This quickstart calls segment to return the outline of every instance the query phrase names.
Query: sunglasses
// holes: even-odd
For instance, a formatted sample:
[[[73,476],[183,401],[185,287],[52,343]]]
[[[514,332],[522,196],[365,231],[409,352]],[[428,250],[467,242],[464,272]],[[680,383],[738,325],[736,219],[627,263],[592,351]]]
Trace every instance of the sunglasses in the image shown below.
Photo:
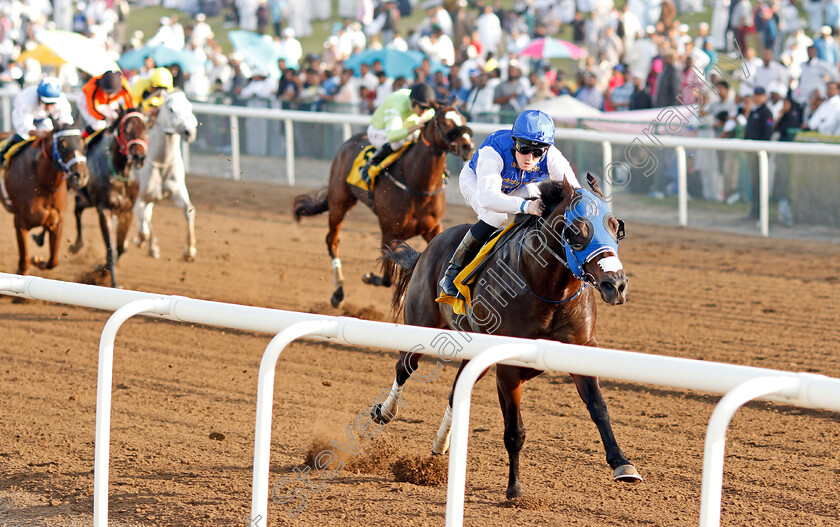
[[[531,155],[538,158],[542,157],[548,149],[548,147],[540,147],[532,146],[516,142],[515,145],[516,150],[524,156]]]

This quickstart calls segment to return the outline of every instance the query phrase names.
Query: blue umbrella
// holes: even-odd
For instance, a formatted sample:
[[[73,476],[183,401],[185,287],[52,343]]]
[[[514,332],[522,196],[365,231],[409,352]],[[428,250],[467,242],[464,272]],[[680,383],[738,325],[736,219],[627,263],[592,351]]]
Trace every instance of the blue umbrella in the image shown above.
[[[402,76],[409,80],[414,77],[414,69],[419,66],[425,57],[423,53],[415,50],[403,51],[386,48],[379,50],[369,50],[354,55],[344,61],[345,67],[352,69],[358,76],[361,64],[371,64],[377,61],[381,62],[386,75],[391,78]],[[439,70],[448,73],[448,68],[436,61],[432,61],[432,73]]]
[[[191,53],[185,51],[173,49],[162,45],[155,46],[144,46],[140,48],[127,51],[117,61],[121,68],[126,70],[133,69],[138,70],[142,68],[147,57],[152,57],[158,66],[168,66],[174,64],[178,64],[183,71],[188,72],[193,71],[201,67],[201,62]]]
[[[271,39],[250,31],[240,30],[237,30],[228,32],[228,38],[233,48],[242,55],[244,62],[253,68],[258,69],[265,70],[275,77],[279,76],[278,60],[285,57],[275,48]],[[289,66],[295,67],[297,64],[289,64]]]

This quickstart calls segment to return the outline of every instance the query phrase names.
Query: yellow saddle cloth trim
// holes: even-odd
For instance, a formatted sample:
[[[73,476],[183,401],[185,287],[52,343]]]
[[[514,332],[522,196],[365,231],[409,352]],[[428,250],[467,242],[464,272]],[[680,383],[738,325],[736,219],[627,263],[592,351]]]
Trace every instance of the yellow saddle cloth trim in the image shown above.
[[[37,138],[31,137],[30,138],[22,141],[14,145],[4,154],[4,158],[5,166],[7,166],[12,157],[18,153],[23,147],[29,144],[34,142]],[[11,136],[5,140],[4,144],[10,140],[11,140]]]
[[[455,314],[466,315],[466,306],[470,305],[471,301],[471,291],[470,287],[475,277],[472,277],[468,282],[464,283],[467,278],[485,259],[492,250],[499,239],[513,227],[516,223],[512,222],[484,245],[476,256],[457,276],[454,281],[454,284],[464,298],[457,298],[441,293],[435,302],[444,303],[451,305]]]
[[[93,140],[103,133],[106,129],[102,128],[104,129],[97,130],[92,133],[86,138],[85,139],[85,144],[86,146],[90,144]]]
[[[354,161],[346,180],[350,184],[358,187],[366,191],[370,190],[369,186],[361,177],[359,170],[364,166],[368,159],[374,155],[376,147],[368,146],[360,152]],[[373,186],[377,175],[385,168],[389,166],[412,144],[407,141],[400,149],[386,157],[384,161],[379,165],[370,166],[368,173],[370,177],[371,186]]]

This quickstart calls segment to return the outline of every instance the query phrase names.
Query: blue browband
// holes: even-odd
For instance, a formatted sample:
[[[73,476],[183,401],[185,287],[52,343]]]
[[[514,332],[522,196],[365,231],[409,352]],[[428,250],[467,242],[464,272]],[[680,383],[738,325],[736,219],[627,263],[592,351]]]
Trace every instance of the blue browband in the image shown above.
[[[572,204],[565,212],[564,216],[566,224],[562,238],[565,246],[566,264],[577,279],[586,281],[583,266],[597,256],[608,251],[618,257],[618,241],[608,229],[607,224],[608,220],[612,215],[609,205],[590,190],[579,188],[572,199]],[[565,232],[570,229],[577,229],[574,225],[582,222],[588,225],[588,236],[582,245],[575,245],[569,242]]]

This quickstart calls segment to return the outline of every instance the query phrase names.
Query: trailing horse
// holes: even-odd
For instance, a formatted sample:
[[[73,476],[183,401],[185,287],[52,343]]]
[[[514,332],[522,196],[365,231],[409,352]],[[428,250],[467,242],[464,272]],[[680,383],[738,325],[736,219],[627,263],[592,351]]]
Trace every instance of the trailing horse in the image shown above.
[[[438,284],[454,251],[470,225],[452,227],[435,238],[421,254],[404,245],[384,256],[402,266],[391,305],[397,313],[403,309],[405,324],[437,328],[444,328],[525,338],[545,339],[587,346],[598,346],[595,334],[596,306],[595,290],[607,304],[618,305],[625,303],[628,280],[618,256],[618,240],[623,237],[623,224],[613,216],[594,178],[588,175],[593,192],[550,181],[540,183],[541,196],[546,206],[542,217],[519,215],[515,221],[521,225],[497,243],[475,274],[471,296],[464,315],[456,315],[451,306],[436,302],[439,292]],[[496,369],[498,394],[505,423],[504,442],[509,455],[509,479],[506,494],[508,498],[522,496],[522,490],[519,480],[519,455],[525,439],[525,430],[520,410],[521,384],[543,372],[533,369],[499,364]],[[642,478],[619,447],[612,431],[609,414],[596,377],[571,374],[579,394],[597,427],[606,452],[606,458],[617,481],[636,482]],[[396,366],[396,378],[386,401],[371,408],[372,418],[381,424],[390,421],[396,414],[404,383],[417,369],[420,354],[402,352]],[[433,452],[440,454],[448,450],[453,398],[450,392],[449,403],[439,430],[433,441]]]
[[[66,206],[68,182],[71,188],[78,189],[84,186],[88,179],[88,169],[80,130],[70,127],[64,127],[54,124],[55,129],[43,138],[22,145],[17,153],[10,160],[3,181],[2,193],[7,210],[13,214],[19,252],[18,274],[26,275],[30,265],[27,246],[27,232],[32,229],[43,226],[43,231],[33,237],[38,245],[43,245],[45,233],[49,233],[50,258],[46,260],[40,257],[33,257],[30,262],[40,269],[52,269],[58,265],[58,249],[61,241],[64,211]]]
[[[186,187],[184,163],[181,151],[181,141],[193,142],[196,137],[198,122],[192,110],[192,105],[182,90],[166,94],[163,104],[158,109],[148,132],[148,151],[147,162],[138,170],[139,194],[134,209],[137,222],[138,233],[133,242],[139,247],[145,242],[149,242],[149,255],[155,258],[160,258],[160,250],[151,223],[154,204],[170,196],[177,206],[182,209],[187,222],[187,245],[183,254],[185,260],[194,261],[196,254],[195,223],[195,210]]]
[[[118,258],[126,249],[126,239],[131,220],[132,210],[140,187],[135,172],[144,163],[147,151],[146,134],[146,118],[138,109],[121,109],[117,118],[108,129],[91,138],[87,146],[87,151],[90,180],[76,195],[75,210],[77,238],[70,250],[74,254],[84,246],[81,217],[83,211],[89,207],[96,207],[100,228],[106,248],[107,258],[106,266],[111,276],[111,287],[117,287],[115,268]]]
[[[383,250],[394,248],[401,241],[420,235],[428,242],[442,231],[441,221],[445,208],[445,198],[443,193],[446,152],[452,152],[465,161],[469,159],[475,146],[472,137],[472,130],[465,126],[464,116],[454,106],[436,110],[435,117],[427,122],[420,134],[420,139],[392,164],[380,173],[375,183],[372,200],[367,191],[345,181],[358,155],[369,143],[365,134],[356,134],[342,145],[332,163],[328,187],[295,198],[293,209],[296,222],[303,217],[329,212],[329,232],[326,238],[327,249],[332,260],[336,289],[331,298],[332,305],[338,307],[344,300],[344,279],[338,254],[339,232],[347,212],[360,200],[378,216]],[[391,261],[383,260],[381,277],[369,273],[362,278],[366,283],[390,287],[395,269]]]

